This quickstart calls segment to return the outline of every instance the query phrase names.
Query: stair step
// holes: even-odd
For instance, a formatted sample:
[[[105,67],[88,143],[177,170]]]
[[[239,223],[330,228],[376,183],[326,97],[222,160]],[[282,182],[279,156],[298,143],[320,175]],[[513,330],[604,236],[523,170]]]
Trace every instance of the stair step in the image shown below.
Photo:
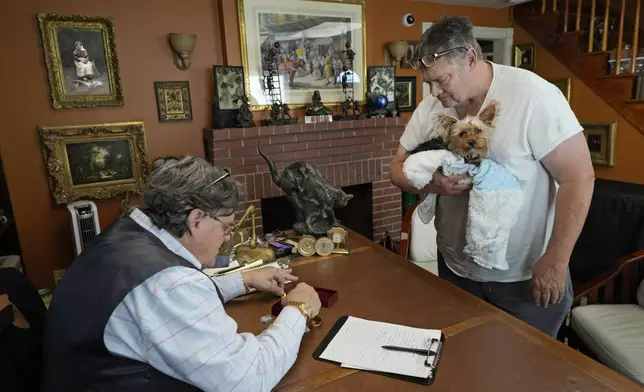
[[[609,56],[609,52],[588,52],[584,53],[579,53],[573,57],[570,66],[573,71],[577,70],[590,78],[595,78],[604,76],[608,74],[609,68],[608,62]]]
[[[606,89],[609,95],[616,98],[621,97],[633,97],[636,74],[621,74],[619,75],[605,75],[597,78],[598,84],[605,86]]]
[[[644,104],[644,99],[629,99],[627,100],[623,101],[628,104]]]

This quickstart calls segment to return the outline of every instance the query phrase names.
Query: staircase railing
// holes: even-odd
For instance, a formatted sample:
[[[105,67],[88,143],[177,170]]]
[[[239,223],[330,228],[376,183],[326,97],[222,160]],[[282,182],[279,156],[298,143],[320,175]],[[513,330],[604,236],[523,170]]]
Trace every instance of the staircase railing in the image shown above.
[[[582,26],[582,6],[586,8],[590,5],[590,14],[586,15],[588,20],[587,25],[588,40],[587,51],[592,53],[601,47],[601,51],[609,51],[609,28],[612,18],[619,18],[619,23],[616,46],[614,54],[615,64],[614,73],[619,74],[624,72],[635,73],[637,69],[637,61],[639,53],[640,17],[642,0],[614,0],[620,1],[618,15],[614,15],[616,8],[611,8],[611,0],[598,1],[594,0],[563,0],[563,4],[561,0],[541,0],[541,14],[551,11],[557,13],[563,5],[563,33],[576,32],[583,33]],[[625,44],[625,17],[627,13],[627,3],[635,8],[632,26],[631,45]],[[601,22],[601,38],[596,37],[596,31],[600,26],[596,25],[596,19]],[[571,11],[574,16],[574,30],[570,31],[571,23]],[[629,62],[627,69],[622,71],[622,62]],[[601,39],[601,46],[594,40]],[[571,10],[576,6],[576,13]],[[627,55],[624,50],[631,50]]]

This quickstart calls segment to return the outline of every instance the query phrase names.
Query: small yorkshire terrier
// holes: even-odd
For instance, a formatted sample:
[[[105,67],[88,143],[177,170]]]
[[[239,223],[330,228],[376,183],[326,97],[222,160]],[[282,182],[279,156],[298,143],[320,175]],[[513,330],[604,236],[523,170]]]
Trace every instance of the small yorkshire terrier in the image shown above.
[[[478,116],[468,116],[461,120],[448,115],[440,114],[436,117],[439,127],[439,133],[445,144],[446,149],[463,158],[467,164],[479,164],[481,160],[489,157],[489,150],[492,136],[496,123],[496,119],[499,113],[499,103],[496,101],[491,101],[480,113]]]

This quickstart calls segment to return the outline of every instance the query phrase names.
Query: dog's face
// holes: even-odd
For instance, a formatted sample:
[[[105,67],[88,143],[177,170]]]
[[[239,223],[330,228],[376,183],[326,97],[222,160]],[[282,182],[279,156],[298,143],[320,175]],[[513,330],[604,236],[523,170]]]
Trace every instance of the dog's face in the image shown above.
[[[444,140],[448,150],[464,158],[467,163],[478,163],[483,159],[489,157],[489,148],[499,110],[497,101],[492,101],[483,109],[479,115],[475,117],[469,116],[461,120],[451,116],[441,114],[437,116],[438,123],[441,135]]]

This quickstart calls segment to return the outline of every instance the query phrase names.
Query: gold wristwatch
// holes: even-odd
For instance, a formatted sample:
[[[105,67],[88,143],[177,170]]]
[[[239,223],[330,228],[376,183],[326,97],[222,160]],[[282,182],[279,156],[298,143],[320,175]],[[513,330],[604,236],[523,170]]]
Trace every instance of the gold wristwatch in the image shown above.
[[[290,305],[296,307],[305,317],[307,319],[306,324],[309,329],[312,329],[321,325],[323,320],[318,316],[312,317],[313,311],[311,307],[307,302],[289,301],[286,306]]]

